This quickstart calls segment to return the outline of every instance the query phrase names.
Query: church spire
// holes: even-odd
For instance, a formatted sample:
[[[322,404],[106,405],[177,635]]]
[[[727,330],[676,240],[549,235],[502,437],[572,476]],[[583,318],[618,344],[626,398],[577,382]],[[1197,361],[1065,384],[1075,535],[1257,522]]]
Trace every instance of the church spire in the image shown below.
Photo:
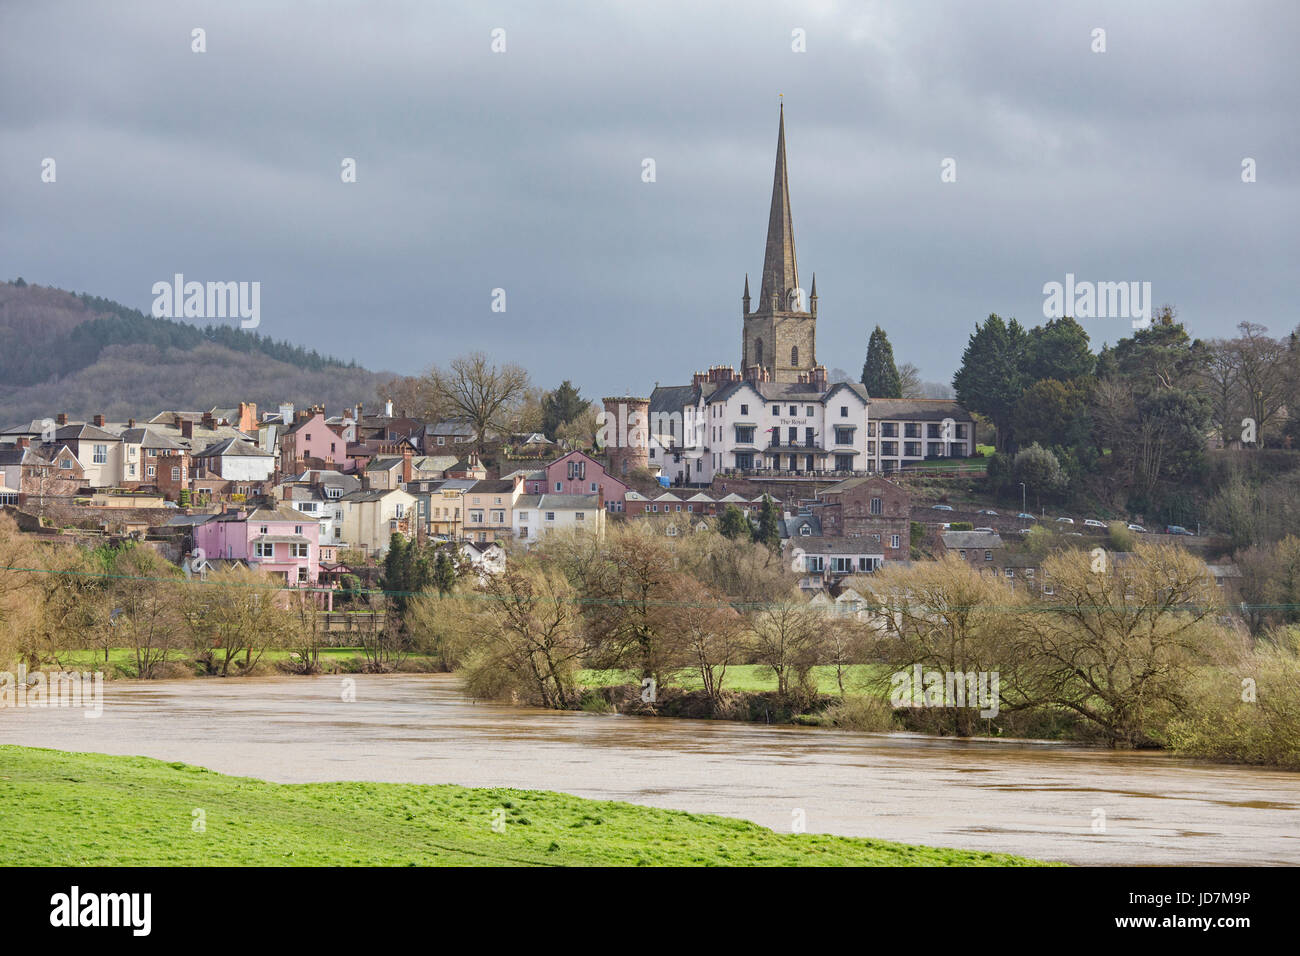
[[[771,308],[772,298],[776,298],[778,311],[791,310],[790,292],[799,288],[791,218],[786,160],[783,103],[781,109],[775,171],[760,295],[760,309]]]

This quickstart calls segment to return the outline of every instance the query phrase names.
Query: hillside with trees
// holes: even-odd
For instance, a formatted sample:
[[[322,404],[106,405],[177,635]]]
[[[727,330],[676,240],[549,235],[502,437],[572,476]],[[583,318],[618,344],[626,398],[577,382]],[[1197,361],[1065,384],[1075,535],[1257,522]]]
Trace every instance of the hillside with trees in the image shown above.
[[[79,418],[101,413],[116,419],[164,408],[198,409],[252,400],[265,408],[285,401],[340,407],[372,394],[382,377],[350,363],[229,325],[203,327],[147,315],[107,299],[29,284],[20,278],[0,285],[0,333],[7,345],[0,353],[0,401],[6,424],[60,412]]]

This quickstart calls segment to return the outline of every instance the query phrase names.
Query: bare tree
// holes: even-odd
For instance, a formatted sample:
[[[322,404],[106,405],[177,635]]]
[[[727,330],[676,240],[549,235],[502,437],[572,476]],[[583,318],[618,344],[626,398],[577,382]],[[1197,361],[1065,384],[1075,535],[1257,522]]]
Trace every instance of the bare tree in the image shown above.
[[[1267,327],[1253,323],[1243,322],[1237,325],[1241,335],[1231,343],[1243,403],[1254,421],[1261,446],[1264,429],[1274,423],[1285,406],[1290,385],[1288,373],[1289,357],[1285,343],[1267,336]]]
[[[489,431],[508,433],[518,424],[520,408],[529,384],[528,374],[522,367],[514,364],[495,365],[480,351],[453,359],[447,369],[434,368],[430,374],[432,388],[438,398],[444,413],[465,418],[474,430],[476,449],[481,453],[484,449]]]

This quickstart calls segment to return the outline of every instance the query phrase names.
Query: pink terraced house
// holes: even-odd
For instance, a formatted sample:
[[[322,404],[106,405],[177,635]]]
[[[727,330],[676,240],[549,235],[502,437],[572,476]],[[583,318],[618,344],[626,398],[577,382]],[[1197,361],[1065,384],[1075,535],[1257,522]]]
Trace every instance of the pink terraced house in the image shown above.
[[[280,436],[280,470],[282,475],[299,474],[311,467],[347,471],[350,461],[347,451],[347,443],[340,433],[330,425],[321,411],[299,413],[301,419]]]
[[[602,492],[606,509],[613,511],[621,511],[628,486],[607,472],[602,464],[580,451],[573,451],[546,466],[542,477],[530,477],[525,480],[526,491],[530,494],[594,495]]]
[[[314,585],[318,582],[320,567],[319,535],[320,526],[317,520],[296,510],[282,506],[277,508],[261,507],[251,510],[232,510],[215,515],[209,520],[194,527],[193,535],[195,548],[201,548],[208,561],[243,560],[250,566],[282,578],[288,587]]]

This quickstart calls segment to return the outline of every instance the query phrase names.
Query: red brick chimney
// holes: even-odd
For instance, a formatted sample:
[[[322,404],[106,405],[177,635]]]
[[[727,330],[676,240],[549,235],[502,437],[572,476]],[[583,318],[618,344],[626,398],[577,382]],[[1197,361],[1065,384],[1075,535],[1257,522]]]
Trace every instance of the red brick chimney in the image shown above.
[[[182,436],[188,439],[193,437],[193,422],[189,419],[182,419],[180,423],[180,428]]]
[[[57,425],[62,426],[66,425],[68,421],[66,413],[58,413],[56,420]]]
[[[403,484],[412,482],[412,453],[409,445],[403,448],[402,480]]]
[[[25,448],[29,447],[30,439],[28,436],[19,436],[16,440],[16,447],[21,448]]]
[[[201,421],[202,427],[209,429],[213,429],[215,426],[215,420],[211,412],[205,412],[202,414]]]
[[[97,427],[103,427],[105,419],[103,414],[97,414],[93,416],[93,424]]]
[[[128,420],[128,427],[133,430],[136,426],[136,421],[133,417]]]

